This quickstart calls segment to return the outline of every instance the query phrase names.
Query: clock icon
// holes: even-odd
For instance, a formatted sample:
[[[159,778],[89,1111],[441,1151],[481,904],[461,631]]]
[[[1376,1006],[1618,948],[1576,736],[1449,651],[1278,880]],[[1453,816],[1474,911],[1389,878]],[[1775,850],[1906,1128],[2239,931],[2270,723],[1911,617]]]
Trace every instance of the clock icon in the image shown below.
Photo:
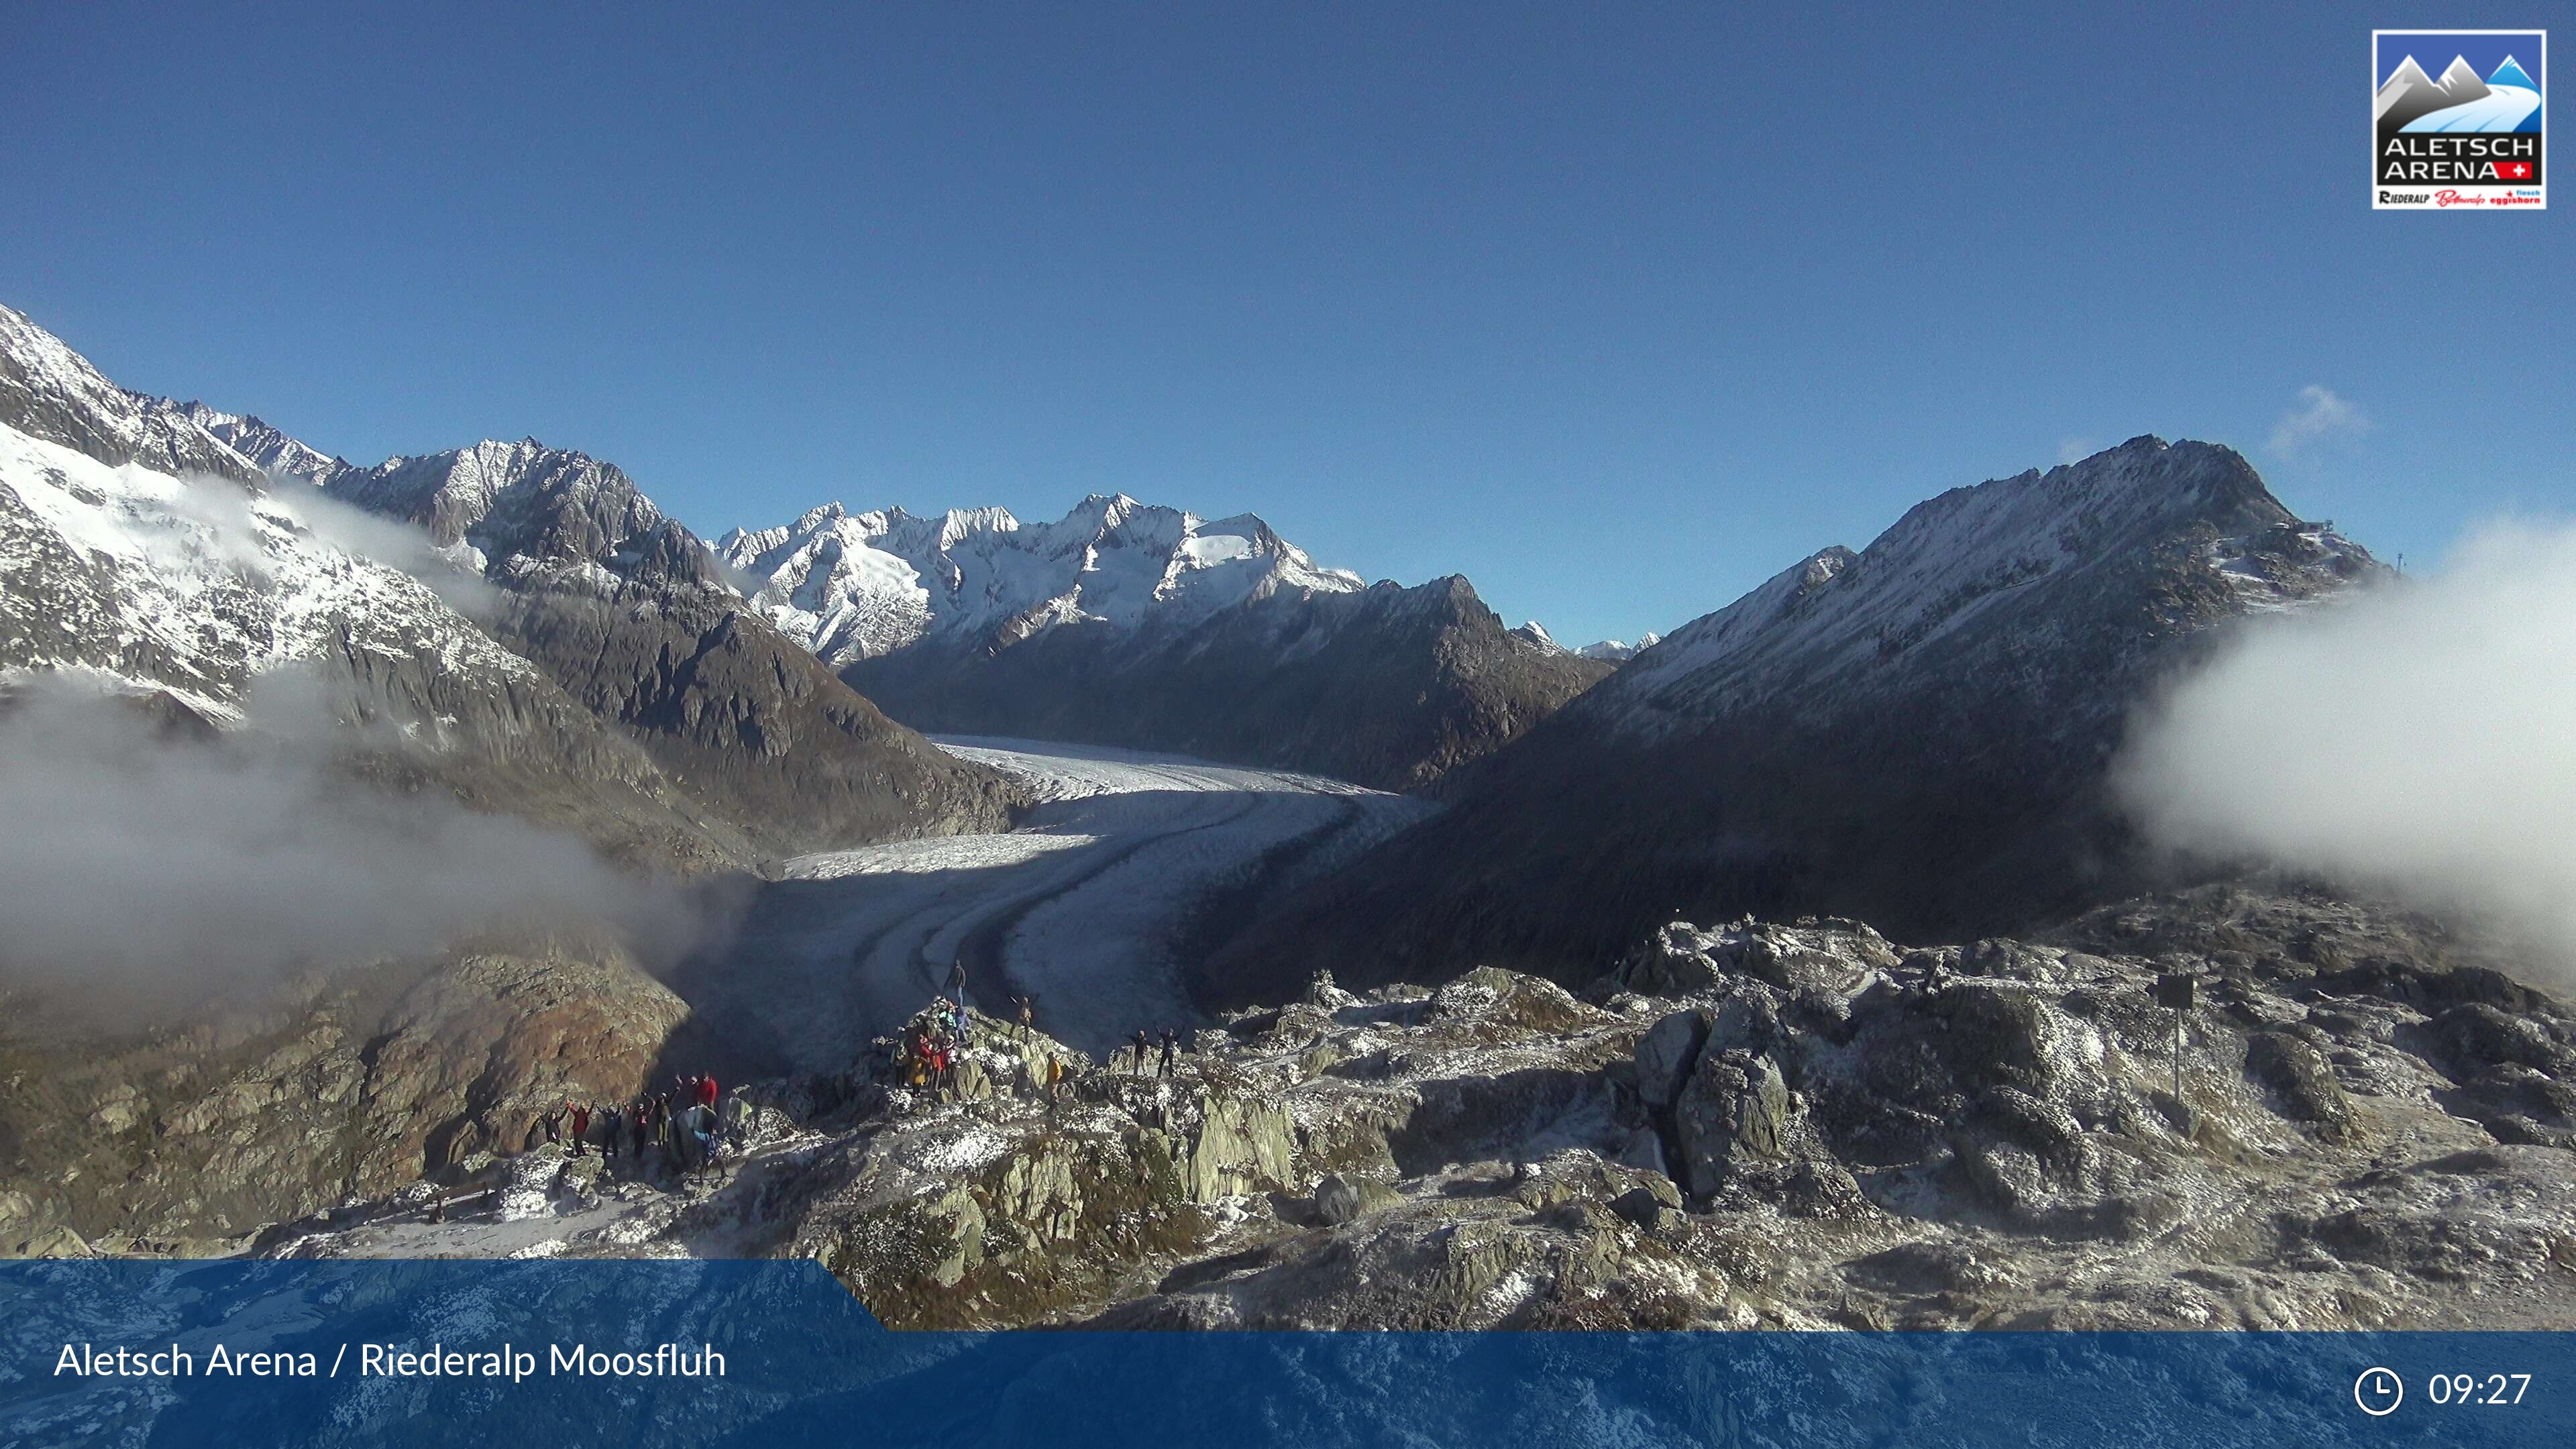
[[[2396,1373],[2384,1367],[2372,1367],[2361,1373],[2355,1382],[2354,1395],[2357,1404],[2364,1413],[2377,1418],[2393,1412],[2403,1400],[2404,1390],[2402,1381]]]

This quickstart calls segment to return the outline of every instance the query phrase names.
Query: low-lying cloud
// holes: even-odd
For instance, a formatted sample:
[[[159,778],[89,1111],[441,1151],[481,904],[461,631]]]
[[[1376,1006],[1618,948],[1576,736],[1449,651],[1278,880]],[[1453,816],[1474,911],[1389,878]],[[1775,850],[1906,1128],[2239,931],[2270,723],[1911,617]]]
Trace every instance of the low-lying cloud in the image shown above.
[[[2554,947],[2562,969],[2576,963],[2576,528],[2500,524],[2470,538],[2436,576],[2393,581],[2342,601],[2250,623],[2221,653],[2140,718],[2114,775],[2126,805],[2156,843],[2197,857],[2266,862],[2377,889],[2434,910],[2466,913]]]
[[[439,547],[425,530],[351,505],[312,489],[278,489],[271,497],[271,504],[333,549],[413,575],[450,607],[477,621],[487,622],[497,614],[498,593],[480,574],[476,556],[465,546]]]
[[[332,767],[333,733],[326,722],[292,717],[297,691],[267,691],[254,701],[253,727],[215,740],[171,739],[140,711],[59,682],[22,695],[0,724],[0,986],[35,987],[52,1003],[112,1020],[152,1018],[217,1003],[256,1008],[287,978],[436,950],[476,931],[531,922],[605,921],[634,943],[686,944],[700,930],[699,911],[685,895],[618,871],[574,836],[468,811],[442,795],[398,796],[357,784]]]

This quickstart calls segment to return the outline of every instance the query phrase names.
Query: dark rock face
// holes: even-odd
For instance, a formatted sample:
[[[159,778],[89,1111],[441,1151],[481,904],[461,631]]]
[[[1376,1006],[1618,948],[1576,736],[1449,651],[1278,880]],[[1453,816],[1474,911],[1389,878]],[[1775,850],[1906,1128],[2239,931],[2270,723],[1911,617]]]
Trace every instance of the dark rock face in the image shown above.
[[[1392,790],[1416,790],[1512,741],[1611,671],[1611,666],[1548,647],[1507,629],[1461,577],[1409,588],[1386,583],[1352,593],[1283,591],[1247,602],[1185,630],[1124,631],[1103,623],[1059,625],[1022,639],[963,650],[939,638],[850,665],[844,677],[904,722],[924,730],[1084,741],[1300,770]]]
[[[1277,994],[1320,963],[1355,981],[1435,977],[1479,959],[1585,980],[1616,958],[1624,942],[1670,915],[1816,912],[1864,916],[1915,937],[1966,937],[2024,927],[2142,889],[2149,879],[2105,784],[2128,712],[2233,618],[2333,591],[2381,571],[2360,549],[2283,511],[2242,458],[2222,447],[2141,439],[2078,464],[1953,491],[1915,508],[1863,553],[1829,549],[1653,646],[1514,745],[1449,784],[1454,809],[1379,847],[1207,973],[1245,999]]]
[[[576,589],[535,586],[510,593],[492,622],[496,636],[538,665],[598,715],[627,729],[686,792],[776,854],[891,837],[991,830],[1006,827],[1018,797],[1001,775],[954,758],[893,722],[763,620],[706,591],[674,588],[640,599],[630,590],[608,599]]]

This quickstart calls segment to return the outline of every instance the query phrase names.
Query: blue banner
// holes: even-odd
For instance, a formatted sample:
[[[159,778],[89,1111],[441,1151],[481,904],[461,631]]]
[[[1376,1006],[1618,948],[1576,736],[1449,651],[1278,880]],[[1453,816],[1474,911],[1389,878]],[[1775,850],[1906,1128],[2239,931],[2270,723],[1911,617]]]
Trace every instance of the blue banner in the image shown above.
[[[0,1264],[0,1441],[14,1446],[719,1445],[778,1449],[839,1444],[1148,1449],[1366,1446],[1663,1445],[2014,1445],[2508,1446],[2576,1444],[2576,1335],[2537,1333],[1810,1333],[889,1333],[812,1262],[75,1262]]]

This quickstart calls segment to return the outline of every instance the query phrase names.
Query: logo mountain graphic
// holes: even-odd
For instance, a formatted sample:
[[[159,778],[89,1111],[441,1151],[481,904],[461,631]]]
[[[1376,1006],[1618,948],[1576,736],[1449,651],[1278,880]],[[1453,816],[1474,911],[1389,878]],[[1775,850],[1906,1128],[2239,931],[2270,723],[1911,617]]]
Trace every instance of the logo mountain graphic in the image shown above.
[[[2430,78],[2410,54],[2378,89],[2373,109],[2381,137],[2401,132],[2512,132],[2537,119],[2541,103],[2539,88],[2510,56],[2488,78],[2482,79],[2464,57],[2456,56],[2438,80]]]

